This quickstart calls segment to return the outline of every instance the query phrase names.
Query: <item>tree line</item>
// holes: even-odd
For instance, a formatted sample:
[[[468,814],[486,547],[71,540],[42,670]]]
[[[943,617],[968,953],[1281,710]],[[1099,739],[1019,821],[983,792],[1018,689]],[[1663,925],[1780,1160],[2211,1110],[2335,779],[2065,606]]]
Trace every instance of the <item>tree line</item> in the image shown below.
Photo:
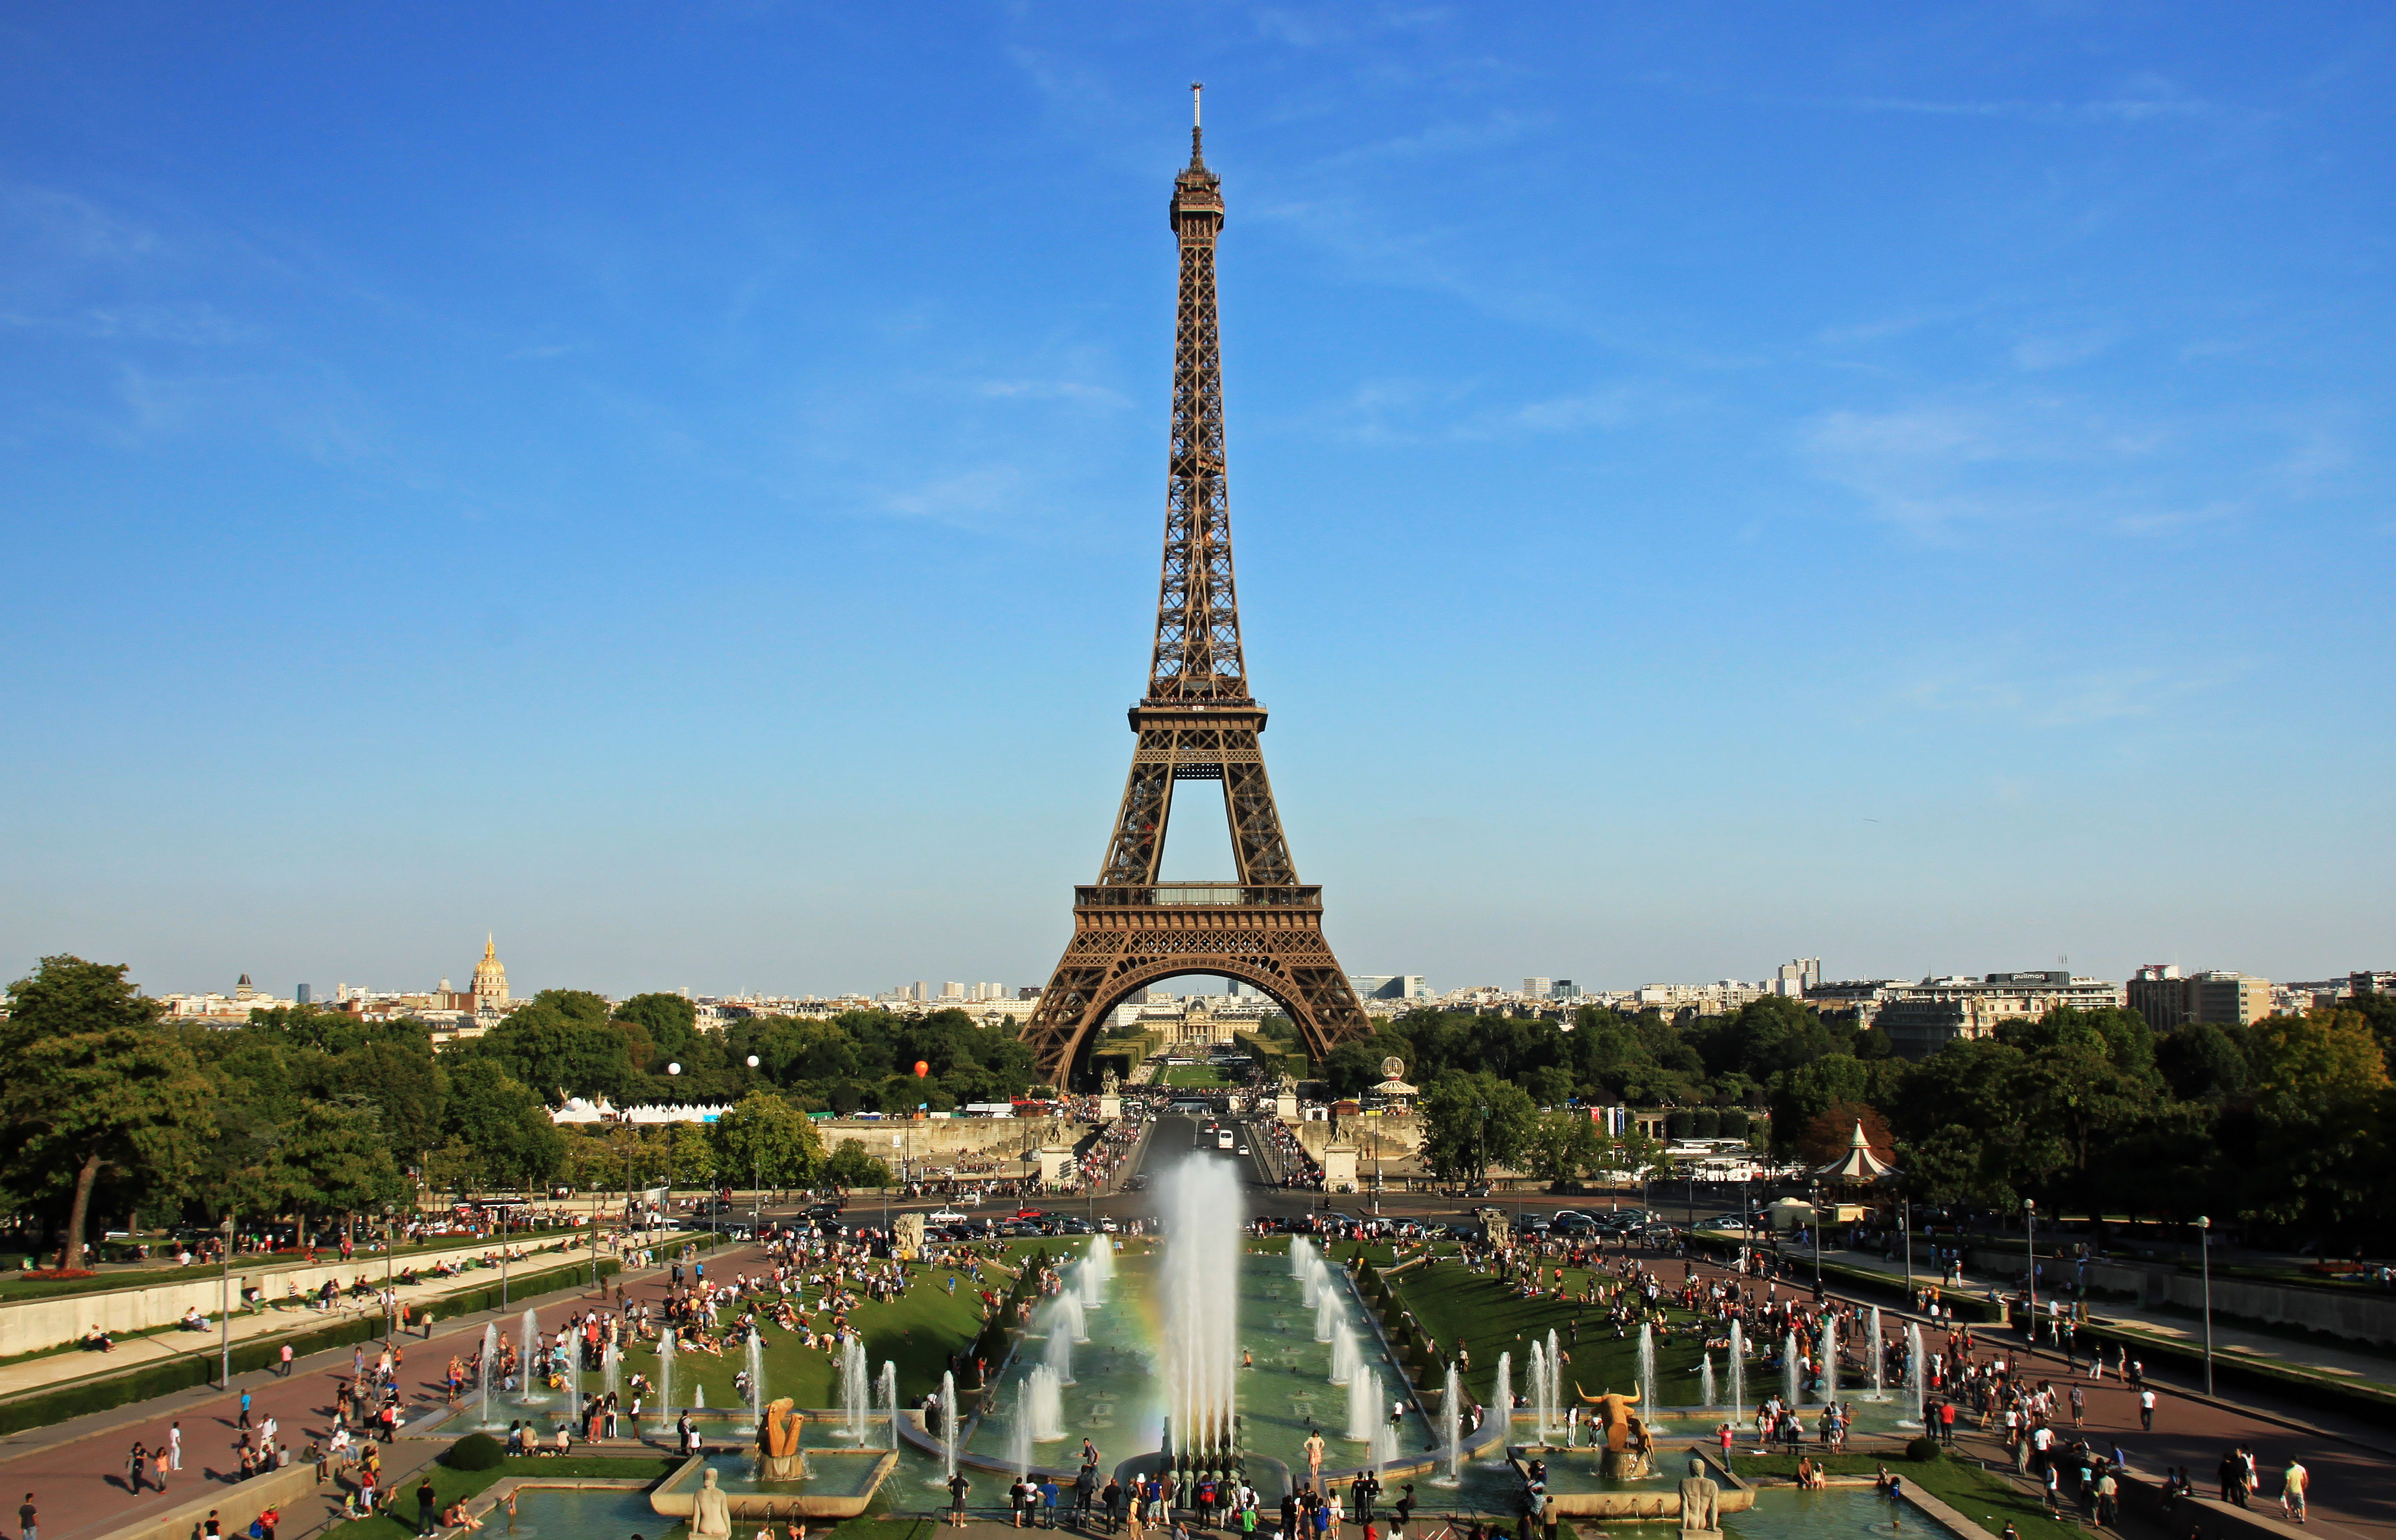
[[[908,1017],[860,1010],[823,1021],[764,1016],[701,1032],[690,1002],[675,994],[640,994],[613,1006],[588,990],[544,990],[483,1036],[435,1046],[423,1021],[367,1022],[350,1013],[303,1006],[260,1010],[233,1029],[174,1019],[127,980],[128,967],[57,955],[8,988],[8,1018],[0,1024],[0,1208],[56,1244],[61,1268],[78,1263],[97,1215],[140,1215],[150,1224],[357,1216],[412,1207],[418,1192],[538,1194],[555,1183],[592,1192],[725,1183],[881,1185],[889,1174],[857,1140],[826,1151],[808,1113],[929,1109],[1021,1096],[1032,1084],[1032,1056],[1013,1037],[983,1030],[961,1010]],[[631,1106],[673,1101],[732,1104],[712,1125],[555,1124],[549,1114],[574,1096]]]
[[[2344,1250],[2396,1218],[2396,1189],[2383,1178],[2396,1149],[2396,998],[2367,993],[2341,1005],[2237,1026],[2189,1024],[2159,1035],[2133,1010],[2063,1008],[1998,1028],[1990,1037],[1952,1041],[1918,1064],[1893,1055],[1884,1033],[1777,996],[1688,1024],[1588,1006],[1563,1019],[1422,1010],[1383,1021],[1375,1037],[1335,1050],[1324,1069],[1336,1095],[1357,1095],[1379,1080],[1384,1057],[1401,1057],[1420,1088],[1426,1162],[1445,1179],[1471,1180],[1495,1164],[1560,1181],[1639,1169],[1657,1155],[1652,1140],[1602,1136],[1585,1110],[1597,1104],[1684,1109],[1693,1135],[1710,1111],[1719,1136],[1734,1137],[1738,1114],[1759,1114],[1754,1142],[1779,1157],[1827,1162],[1844,1149],[1857,1122],[1917,1201],[2008,1213],[2033,1200],[2046,1212],[2107,1213],[2186,1220],[2205,1213],[2289,1240]]]

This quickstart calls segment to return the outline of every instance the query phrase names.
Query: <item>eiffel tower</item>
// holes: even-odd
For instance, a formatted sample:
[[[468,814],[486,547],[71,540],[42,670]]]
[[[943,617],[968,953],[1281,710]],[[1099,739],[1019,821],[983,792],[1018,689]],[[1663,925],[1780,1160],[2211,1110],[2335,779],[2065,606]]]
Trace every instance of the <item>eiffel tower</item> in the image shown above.
[[[1166,520],[1155,644],[1146,697],[1128,712],[1137,746],[1098,883],[1075,888],[1073,936],[1022,1033],[1045,1076],[1065,1087],[1092,1033],[1128,995],[1165,977],[1217,975],[1252,985],[1283,1007],[1318,1063],[1337,1044],[1373,1031],[1321,928],[1321,888],[1298,883],[1258,744],[1268,714],[1251,695],[1240,641],[1228,511],[1214,253],[1225,215],[1219,177],[1204,164],[1194,86],[1191,158],[1176,179],[1169,210],[1180,258]],[[1220,781],[1237,870],[1237,882],[1159,883],[1159,865],[1178,782]]]

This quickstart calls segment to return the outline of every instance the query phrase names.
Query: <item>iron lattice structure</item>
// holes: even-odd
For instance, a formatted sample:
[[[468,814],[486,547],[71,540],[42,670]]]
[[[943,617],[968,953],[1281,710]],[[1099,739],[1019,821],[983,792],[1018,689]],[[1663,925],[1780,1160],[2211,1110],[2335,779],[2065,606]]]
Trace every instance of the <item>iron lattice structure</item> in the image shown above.
[[[1220,975],[1256,987],[1283,1006],[1318,1062],[1336,1045],[1373,1031],[1322,930],[1321,888],[1298,883],[1259,748],[1268,715],[1250,692],[1240,637],[1226,488],[1222,383],[1216,287],[1216,244],[1225,218],[1219,177],[1204,164],[1200,129],[1193,122],[1191,161],[1177,177],[1169,209],[1180,258],[1166,519],[1154,648],[1146,697],[1128,712],[1137,747],[1098,884],[1075,888],[1073,936],[1022,1033],[1046,1077],[1065,1086],[1091,1034],[1129,994],[1176,975]],[[1159,883],[1159,866],[1177,783],[1219,780],[1238,872],[1235,883]]]

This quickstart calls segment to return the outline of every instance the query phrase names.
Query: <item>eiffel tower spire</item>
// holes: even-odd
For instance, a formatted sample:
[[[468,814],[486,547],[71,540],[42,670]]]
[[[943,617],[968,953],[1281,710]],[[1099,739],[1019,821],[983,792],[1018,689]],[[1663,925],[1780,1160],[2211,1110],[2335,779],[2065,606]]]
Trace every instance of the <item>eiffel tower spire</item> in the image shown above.
[[[1191,162],[1177,177],[1168,211],[1180,253],[1165,550],[1153,662],[1147,699],[1152,703],[1250,700],[1240,641],[1226,488],[1222,378],[1215,267],[1216,243],[1225,219],[1219,177],[1204,164],[1198,109],[1200,86],[1194,84]]]
[[[1146,692],[1128,716],[1138,741],[1098,884],[1075,889],[1075,934],[1023,1032],[1045,1073],[1065,1085],[1094,1028],[1130,992],[1166,976],[1212,974],[1249,983],[1283,1005],[1318,1061],[1338,1042],[1370,1034],[1371,1027],[1321,931],[1321,889],[1298,884],[1259,748],[1268,714],[1251,694],[1241,644],[1226,489],[1222,376],[1216,285],[1216,244],[1225,219],[1220,177],[1204,163],[1198,86],[1193,85],[1191,159],[1176,177],[1168,211],[1180,259],[1165,524],[1155,638]],[[1237,868],[1236,882],[1157,884],[1177,783],[1219,780]]]

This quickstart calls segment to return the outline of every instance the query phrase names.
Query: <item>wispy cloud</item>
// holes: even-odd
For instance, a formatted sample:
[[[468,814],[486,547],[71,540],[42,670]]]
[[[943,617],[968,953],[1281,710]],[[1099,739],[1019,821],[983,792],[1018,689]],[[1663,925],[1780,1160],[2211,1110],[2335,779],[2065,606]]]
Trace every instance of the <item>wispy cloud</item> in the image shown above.
[[[975,393],[989,398],[1039,401],[1063,401],[1117,409],[1131,406],[1131,402],[1120,392],[1106,387],[1069,380],[991,380],[973,387]]]

